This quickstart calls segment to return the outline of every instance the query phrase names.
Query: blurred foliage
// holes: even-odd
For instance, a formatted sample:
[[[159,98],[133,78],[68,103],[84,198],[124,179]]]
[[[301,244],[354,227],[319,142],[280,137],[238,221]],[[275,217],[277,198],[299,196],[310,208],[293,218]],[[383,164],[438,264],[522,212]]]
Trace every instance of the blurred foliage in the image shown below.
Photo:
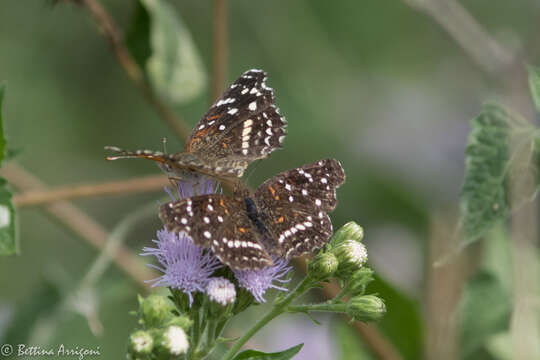
[[[410,252],[424,256],[434,209],[454,207],[459,190],[468,120],[480,111],[479,105],[495,87],[435,22],[405,6],[403,2],[346,0],[337,4],[323,0],[278,1],[268,2],[230,2],[230,80],[253,66],[269,71],[269,83],[276,91],[277,103],[290,122],[284,150],[250,168],[249,182],[256,185],[278,172],[324,157],[340,158],[347,173],[347,184],[338,190],[339,206],[331,216],[336,227],[351,219],[360,221],[366,229],[368,252],[380,245],[371,235],[384,228],[401,229],[392,240],[398,241],[406,232],[419,246],[396,254],[395,246],[370,252],[370,259],[378,258],[376,271],[392,269],[393,276],[370,285],[386,302],[388,313],[379,326],[406,359],[421,359],[425,331],[422,325],[422,274],[413,273]],[[1,108],[5,119],[0,125],[9,133],[10,148],[23,149],[16,160],[51,186],[118,179],[157,173],[157,167],[145,162],[104,163],[103,145],[116,144],[131,148],[159,148],[161,138],[171,134],[124,75],[89,15],[80,8],[60,2],[53,8],[37,2],[5,0],[0,3],[0,77],[10,82],[9,96]],[[124,1],[102,0],[104,6],[126,31],[129,48],[158,92],[174,103],[176,111],[192,125],[207,110],[206,72],[211,62],[211,1]],[[15,343],[27,341],[43,327],[33,327],[44,314],[53,312],[63,296],[41,274],[58,265],[70,274],[83,274],[96,256],[96,250],[34,208],[19,210],[24,251],[21,256],[0,259],[0,340]],[[484,267],[469,281],[461,307],[463,354],[469,358],[504,358],[500,350],[507,342],[510,277],[506,236],[499,231],[485,242]],[[463,222],[470,240],[486,235],[506,209],[503,172],[504,147],[492,141],[506,137],[499,110],[488,107],[474,120],[462,199],[467,203]],[[123,357],[126,336],[135,324],[126,310],[135,308],[135,285],[115,268],[110,268],[98,286],[99,314],[105,332],[100,336],[92,333],[84,316],[73,316],[57,325],[48,342],[102,347],[102,360]],[[488,31],[514,44],[537,32],[538,2],[479,1],[462,2]],[[154,194],[135,194],[130,196],[76,200],[76,204],[110,230],[132,209],[162,196]],[[147,245],[160,225],[158,217],[140,222],[127,243],[136,252]],[[538,69],[530,68],[531,91],[538,108]],[[338,335],[343,349],[355,349],[354,338]],[[181,141],[169,139],[171,150],[180,149]],[[407,276],[411,273],[421,280],[416,283]]]
[[[531,91],[531,95],[535,105],[536,109],[537,112],[540,113],[540,68],[530,66],[529,68],[528,66],[529,78],[529,83]]]
[[[505,218],[508,212],[507,186],[508,176],[509,144],[509,132],[508,117],[505,110],[495,104],[487,104],[479,115],[471,121],[471,130],[466,151],[465,178],[460,199],[461,203],[461,220],[466,242],[472,242],[480,238],[497,222]]]
[[[375,293],[386,302],[387,313],[380,322],[380,328],[396,347],[404,358],[412,360],[421,358],[423,347],[423,329],[422,322],[419,311],[419,304],[415,301],[410,299],[392,286],[387,282],[378,276],[375,276],[375,281],[368,286],[369,292]]]
[[[334,341],[337,342],[340,356],[335,359],[344,360],[372,360],[373,358],[363,343],[358,340],[358,333],[354,331],[353,327],[343,322],[335,323],[335,332]]]

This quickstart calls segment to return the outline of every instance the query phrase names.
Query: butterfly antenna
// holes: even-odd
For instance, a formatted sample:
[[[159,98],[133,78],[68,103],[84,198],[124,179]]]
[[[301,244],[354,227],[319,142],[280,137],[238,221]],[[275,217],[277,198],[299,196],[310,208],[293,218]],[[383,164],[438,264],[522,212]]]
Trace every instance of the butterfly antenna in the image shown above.
[[[162,138],[162,144],[163,152],[166,156],[168,154],[167,151],[166,145],[167,143],[167,138],[165,137]]]
[[[113,152],[118,155],[112,156],[107,156],[105,160],[113,160],[133,158],[143,158],[148,159],[159,162],[166,162],[165,158],[163,153],[151,151],[152,150],[143,150],[133,151],[125,150],[115,146],[105,146],[104,149]]]

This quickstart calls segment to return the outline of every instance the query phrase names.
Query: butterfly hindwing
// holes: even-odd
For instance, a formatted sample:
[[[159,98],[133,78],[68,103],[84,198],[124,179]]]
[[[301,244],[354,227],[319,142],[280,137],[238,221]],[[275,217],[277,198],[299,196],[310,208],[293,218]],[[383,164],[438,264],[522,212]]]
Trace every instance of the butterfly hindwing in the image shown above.
[[[211,248],[215,255],[219,258],[221,262],[235,269],[256,269],[271,265],[272,260],[259,242],[261,235],[257,232],[245,211],[243,202],[239,201],[227,196],[215,194],[195,196],[164,204],[160,208],[160,217],[169,232],[183,232],[190,236],[195,244],[204,248]]]
[[[333,159],[326,159],[278,174],[259,186],[255,193],[255,199],[263,220],[275,243],[273,248],[277,249],[276,253],[290,258],[309,252],[325,244],[332,233],[332,225],[327,213],[335,209],[337,203],[335,191],[345,180],[345,175],[340,163]]]

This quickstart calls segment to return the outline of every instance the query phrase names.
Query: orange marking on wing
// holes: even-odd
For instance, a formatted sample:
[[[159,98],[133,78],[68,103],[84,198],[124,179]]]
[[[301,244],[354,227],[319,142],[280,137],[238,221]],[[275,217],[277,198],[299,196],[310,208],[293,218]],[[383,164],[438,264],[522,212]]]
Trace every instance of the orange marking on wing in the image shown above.
[[[272,195],[273,196],[274,196],[276,191],[271,185],[268,187]]]
[[[277,221],[277,223],[283,223],[284,221],[284,217],[282,216],[280,216]]]
[[[207,117],[207,120],[213,120],[218,118],[221,116],[218,114],[216,115],[212,115],[214,116]]]
[[[223,148],[227,148],[227,144],[224,142],[223,141],[222,146]]]
[[[243,227],[239,227],[238,230],[243,233],[246,233],[246,229]]]

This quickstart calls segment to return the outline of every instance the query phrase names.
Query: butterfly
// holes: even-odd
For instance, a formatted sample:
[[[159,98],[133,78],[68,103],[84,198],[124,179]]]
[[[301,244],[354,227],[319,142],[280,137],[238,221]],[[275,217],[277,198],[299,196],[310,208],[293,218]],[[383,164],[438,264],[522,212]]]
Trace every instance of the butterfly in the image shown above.
[[[237,189],[232,196],[213,194],[194,196],[160,205],[159,215],[167,230],[171,232],[183,232],[190,236],[198,246],[211,249],[221,262],[236,270],[259,269],[273,264],[272,256],[290,259],[310,252],[324,245],[332,234],[332,224],[327,213],[334,210],[337,204],[336,189],[346,180],[342,165],[335,159],[326,159],[291,170],[283,172],[271,178],[258,187],[252,195],[247,189]]]
[[[286,121],[274,103],[274,90],[266,85],[267,74],[263,71],[254,69],[244,72],[210,108],[195,126],[185,145],[183,152],[168,154],[164,152],[146,150],[128,151],[110,145],[104,148],[117,154],[107,157],[107,161],[128,158],[143,158],[155,161],[169,177],[187,180],[196,180],[202,175],[217,177],[234,178],[241,177],[249,164],[255,160],[265,158],[276,149],[280,148],[286,133]]]

